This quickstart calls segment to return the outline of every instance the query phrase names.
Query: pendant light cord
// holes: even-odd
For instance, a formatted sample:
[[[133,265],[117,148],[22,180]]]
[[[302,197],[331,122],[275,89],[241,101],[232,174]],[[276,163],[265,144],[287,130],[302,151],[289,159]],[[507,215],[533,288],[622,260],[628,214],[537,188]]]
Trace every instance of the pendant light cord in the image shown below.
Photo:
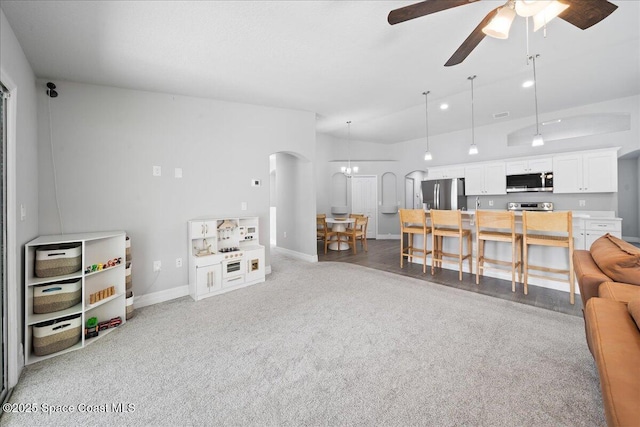
[[[426,136],[427,148],[427,152],[429,152],[429,135],[428,106],[428,95],[431,91],[422,92],[424,96],[425,94],[425,102],[426,122]]]
[[[529,58],[533,61],[534,87],[534,94],[535,104],[536,126],[536,135],[539,135],[539,127],[538,108],[537,87],[536,65],[536,58],[539,57],[539,54],[535,54],[537,55],[533,55]]]
[[[351,142],[350,129],[351,121],[349,121],[347,122],[348,126],[348,149],[347,147],[348,155],[348,166],[349,170],[351,170],[350,155],[350,148]]]
[[[475,145],[475,134],[474,127],[475,129],[474,120],[474,87],[473,82],[477,75],[474,75],[467,78],[471,81],[471,111],[472,131],[472,145]]]

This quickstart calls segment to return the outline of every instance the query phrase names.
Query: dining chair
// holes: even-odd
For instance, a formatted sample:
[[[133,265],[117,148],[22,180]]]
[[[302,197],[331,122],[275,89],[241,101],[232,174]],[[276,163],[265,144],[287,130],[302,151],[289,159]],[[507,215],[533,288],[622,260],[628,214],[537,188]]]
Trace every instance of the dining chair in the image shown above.
[[[331,228],[327,226],[326,217],[324,218],[320,218],[316,221],[320,221],[324,224],[322,226],[324,230],[324,253],[327,254],[327,249],[329,244],[337,241],[339,246],[341,237],[340,236],[341,232],[335,231]],[[335,240],[331,239],[335,236]]]
[[[344,237],[347,244],[353,248],[353,253],[357,255],[357,241],[359,240],[364,251],[367,252],[368,248],[366,238],[368,219],[368,217],[364,216],[353,217],[355,221],[352,226],[348,228],[345,232],[340,233],[339,238]]]
[[[327,230],[326,219],[326,214],[317,214],[317,240],[324,240],[326,231]]]
[[[428,254],[433,252],[427,249],[427,236],[431,231],[427,226],[426,215],[425,211],[421,209],[400,209],[399,212],[401,231],[401,242],[400,265],[402,269],[405,256],[408,262],[412,262],[416,253],[421,254],[423,263],[423,273],[426,273],[426,259]],[[413,238],[416,235],[422,235],[422,247],[418,248],[414,247]],[[405,248],[404,243],[405,233],[407,237],[408,244]]]
[[[574,245],[572,215],[572,211],[558,212],[545,212],[523,211],[523,251],[524,273],[524,294],[528,295],[528,277],[535,277],[553,281],[568,282],[570,289],[570,303],[575,304],[575,288],[573,262]],[[569,268],[565,269],[554,268],[547,266],[538,266],[529,264],[528,259],[529,245],[537,245],[551,247],[567,248]],[[529,270],[539,271],[552,274],[530,274]],[[567,277],[557,278],[558,274]]]
[[[513,211],[499,211],[477,210],[475,215],[476,229],[476,285],[479,285],[479,279],[486,269],[505,269],[496,267],[502,265],[510,266],[511,270],[512,286],[512,292],[515,292],[515,282],[516,268],[518,272],[518,281],[522,281],[522,233],[516,233],[515,222],[515,215]],[[485,245],[486,241],[510,243],[511,247],[511,261],[486,258],[485,254]],[[495,264],[495,267],[487,267],[485,263]]]
[[[472,256],[472,237],[471,230],[462,228],[462,215],[460,210],[439,210],[431,209],[430,212],[433,254],[432,255],[431,274],[434,275],[434,268],[437,263],[441,269],[444,261],[444,257],[454,258],[458,259],[459,280],[462,281],[462,265],[464,260],[468,258],[469,266],[469,272],[473,275]],[[443,247],[443,238],[457,238],[459,242],[459,248],[458,253],[452,253],[444,252]],[[467,240],[468,253],[463,255],[463,240]]]

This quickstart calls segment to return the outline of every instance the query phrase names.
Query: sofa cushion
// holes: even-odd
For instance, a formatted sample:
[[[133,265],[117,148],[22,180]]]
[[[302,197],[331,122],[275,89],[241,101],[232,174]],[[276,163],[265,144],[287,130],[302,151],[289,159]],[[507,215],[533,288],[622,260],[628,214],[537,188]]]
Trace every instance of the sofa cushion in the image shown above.
[[[637,327],[640,329],[640,297],[638,298],[632,299],[628,304],[628,310],[635,322]]]
[[[608,233],[595,241],[590,248],[591,255],[602,272],[614,281],[633,284],[640,285],[640,249]]]
[[[632,299],[640,299],[640,286],[629,284],[608,281],[601,284],[598,289],[598,297],[605,298],[625,303],[629,303]]]

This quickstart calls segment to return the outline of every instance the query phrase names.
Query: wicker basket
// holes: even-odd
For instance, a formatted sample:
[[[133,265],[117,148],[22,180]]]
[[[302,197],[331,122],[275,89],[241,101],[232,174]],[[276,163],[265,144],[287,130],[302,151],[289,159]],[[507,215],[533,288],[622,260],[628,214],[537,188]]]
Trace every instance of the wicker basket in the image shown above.
[[[126,291],[130,291],[132,288],[132,274],[131,276],[132,270],[132,264],[131,262],[127,262],[125,273],[125,277]]]
[[[32,342],[33,353],[37,356],[43,356],[64,350],[74,345],[80,341],[82,330],[81,317],[79,313],[78,315],[70,316],[34,325],[32,333],[33,337]]]
[[[134,305],[133,307],[134,296],[133,291],[128,291],[126,295],[126,320],[128,320],[133,317],[134,317]]]
[[[82,292],[81,280],[73,279],[44,285],[34,286],[33,295],[33,313],[40,314],[49,313],[66,309],[72,307],[81,302]]]
[[[73,273],[81,269],[82,258],[81,247],[81,243],[75,243],[71,244],[67,244],[43,246],[36,248],[35,275],[38,277],[50,277],[63,275]]]
[[[129,236],[126,236],[125,245],[125,259],[127,262],[131,261],[131,241]]]

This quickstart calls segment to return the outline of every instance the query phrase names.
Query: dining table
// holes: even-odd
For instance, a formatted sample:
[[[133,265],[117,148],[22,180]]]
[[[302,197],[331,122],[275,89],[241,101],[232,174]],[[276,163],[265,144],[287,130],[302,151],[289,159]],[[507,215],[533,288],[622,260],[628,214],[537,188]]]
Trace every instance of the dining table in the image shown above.
[[[347,224],[355,224],[355,218],[326,218],[326,223],[331,225],[332,231],[337,232],[345,232]],[[350,246],[347,242],[338,239],[338,236],[335,236],[330,239],[334,241],[328,245],[328,249],[339,251],[344,250],[348,250]]]

